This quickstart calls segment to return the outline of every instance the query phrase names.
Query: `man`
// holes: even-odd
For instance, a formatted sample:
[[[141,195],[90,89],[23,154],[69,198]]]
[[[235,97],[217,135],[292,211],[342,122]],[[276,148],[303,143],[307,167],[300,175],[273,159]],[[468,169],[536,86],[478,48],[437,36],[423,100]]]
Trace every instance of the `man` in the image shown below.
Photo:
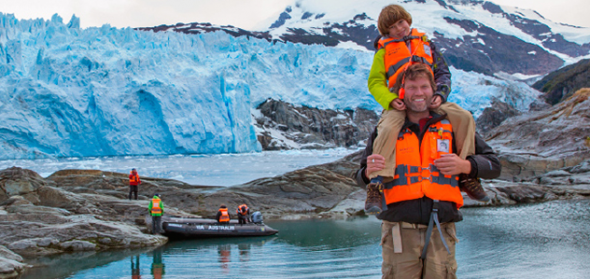
[[[439,115],[429,109],[435,87],[433,74],[425,64],[415,64],[408,67],[398,83],[405,91],[404,103],[407,111],[406,119],[397,139],[395,175],[392,181],[384,181],[383,197],[387,206],[377,217],[382,220],[382,268],[383,278],[455,278],[457,266],[455,255],[456,232],[454,223],[462,220],[462,215],[459,209],[463,204],[458,178],[462,174],[474,178],[479,177],[489,179],[499,176],[501,167],[499,161],[491,148],[476,134],[476,154],[462,160],[457,154],[452,126],[445,115]],[[364,186],[369,183],[369,174],[383,169],[385,165],[384,157],[378,154],[372,154],[372,142],[376,135],[375,131],[369,140],[361,163],[361,167],[356,176],[358,183]]]
[[[164,207],[163,203],[160,198],[160,194],[156,193],[150,202],[148,209],[152,217],[152,234],[156,234],[161,232],[161,217],[164,213]]]
[[[239,205],[236,211],[238,218],[239,224],[246,224],[249,219],[249,216],[250,212],[248,206],[245,204]]]
[[[138,190],[138,185],[141,184],[141,181],[139,176],[135,168],[133,168],[130,173],[129,178],[129,183],[130,187],[129,194],[129,200],[133,199],[132,198],[132,194],[134,194],[135,198],[135,200],[137,200]]]
[[[216,217],[216,221],[217,219],[218,223],[227,224],[230,222],[230,217],[227,206],[225,204],[221,204],[217,214]]]

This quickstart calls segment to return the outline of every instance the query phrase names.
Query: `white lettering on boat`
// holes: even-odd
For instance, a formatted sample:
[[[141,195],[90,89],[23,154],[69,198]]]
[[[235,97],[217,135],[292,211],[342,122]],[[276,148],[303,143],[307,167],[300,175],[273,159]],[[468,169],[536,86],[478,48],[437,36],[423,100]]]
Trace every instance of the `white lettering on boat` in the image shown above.
[[[209,225],[208,230],[235,230],[235,226],[210,226]]]
[[[182,227],[182,225],[180,224],[168,223],[168,227]]]

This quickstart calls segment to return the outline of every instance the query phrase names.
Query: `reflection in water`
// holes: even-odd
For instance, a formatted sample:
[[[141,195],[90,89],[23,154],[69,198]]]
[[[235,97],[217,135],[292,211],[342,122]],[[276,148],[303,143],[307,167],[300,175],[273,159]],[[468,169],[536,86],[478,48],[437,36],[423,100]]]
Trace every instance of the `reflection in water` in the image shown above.
[[[269,226],[280,230],[279,235],[266,237],[209,239],[170,242],[157,250],[114,251],[92,254],[64,255],[54,258],[45,270],[39,268],[34,276],[24,277],[37,279],[54,278],[129,278],[129,274],[134,274],[134,269],[141,271],[143,277],[151,278],[148,267],[151,261],[153,278],[381,278],[380,222],[374,217],[349,220],[273,222]],[[575,200],[496,208],[471,208],[462,210],[465,218],[457,224],[457,232],[460,242],[457,246],[458,278],[586,278],[590,267],[590,200]],[[134,257],[137,263],[137,254],[143,262],[144,271],[137,264],[129,271],[129,257]],[[51,270],[59,270],[59,275]]]
[[[231,251],[231,246],[228,244],[223,244],[218,246],[219,261],[221,264],[221,268],[224,274],[228,274],[229,272],[229,266]]]
[[[159,247],[152,252],[153,254],[153,260],[151,268],[151,275],[152,273],[154,279],[162,279],[164,274],[165,274],[165,266],[162,260],[162,252],[164,248],[165,247]]]
[[[140,264],[139,255],[135,255],[135,264],[134,261],[134,256],[130,257],[131,261],[131,274],[132,274],[131,278],[134,279],[141,279],[140,268]]]
[[[240,255],[239,260],[241,262],[247,262],[251,259],[249,259],[250,254],[251,244],[247,243],[240,243],[239,245],[238,243],[239,255]]]

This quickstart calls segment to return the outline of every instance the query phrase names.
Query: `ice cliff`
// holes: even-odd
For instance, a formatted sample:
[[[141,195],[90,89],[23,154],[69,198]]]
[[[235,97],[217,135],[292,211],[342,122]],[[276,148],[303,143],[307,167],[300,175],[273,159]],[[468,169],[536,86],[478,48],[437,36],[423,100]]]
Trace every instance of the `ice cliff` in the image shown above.
[[[267,99],[272,98],[296,105],[339,110],[361,108],[381,111],[366,88],[366,81],[373,56],[371,52],[311,45],[270,42],[245,36],[234,37],[222,32],[193,35],[173,32],[151,32],[113,28],[107,25],[97,28],[79,29],[79,18],[74,17],[66,24],[57,14],[50,20],[17,20],[13,15],[0,14],[0,159],[17,158],[36,158],[50,156],[92,156],[209,153],[235,153],[261,151],[253,125],[252,110]],[[453,91],[451,99],[478,115],[495,97],[525,111],[538,93],[526,85],[453,69]]]

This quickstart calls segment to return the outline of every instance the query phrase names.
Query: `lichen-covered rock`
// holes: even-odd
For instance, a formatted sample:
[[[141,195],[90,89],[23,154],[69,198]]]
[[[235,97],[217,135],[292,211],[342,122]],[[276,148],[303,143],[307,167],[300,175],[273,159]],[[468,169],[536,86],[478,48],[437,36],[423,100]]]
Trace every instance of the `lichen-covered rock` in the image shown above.
[[[572,167],[590,158],[590,126],[588,122],[590,115],[590,89],[582,89],[566,100],[546,111],[530,112],[524,115],[505,120],[502,125],[494,129],[489,133],[488,142],[498,153],[503,166],[501,178],[516,181],[526,180],[563,167]]]
[[[46,181],[39,175],[35,172],[30,170],[24,169],[17,167],[14,167],[6,169],[0,171],[0,203],[6,200],[10,197],[16,195],[23,195],[35,191],[39,188],[48,185],[47,181]]]
[[[0,279],[17,278],[27,266],[27,265],[23,263],[23,258],[19,255],[13,252],[2,245],[0,245]]]

